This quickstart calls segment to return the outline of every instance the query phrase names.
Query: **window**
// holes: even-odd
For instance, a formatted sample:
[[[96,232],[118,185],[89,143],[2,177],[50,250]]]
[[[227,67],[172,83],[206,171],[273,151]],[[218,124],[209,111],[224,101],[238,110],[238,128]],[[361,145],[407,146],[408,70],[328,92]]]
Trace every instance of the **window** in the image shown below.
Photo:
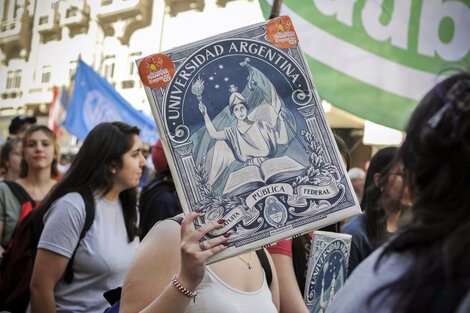
[[[17,70],[13,71],[9,71],[7,72],[6,89],[19,89],[21,85],[21,80],[22,70]]]
[[[6,89],[11,89],[13,86],[14,75],[14,71],[8,71],[7,76],[6,85]]]
[[[41,82],[44,83],[49,83],[51,78],[51,66],[43,66],[42,71],[42,75]]]
[[[114,76],[115,59],[114,55],[112,56],[106,56],[103,62],[103,73],[102,73],[105,79],[110,80],[112,80]]]
[[[137,67],[135,62],[142,54],[142,52],[134,52],[136,53],[131,53],[129,56],[129,75],[132,76],[138,73]]]

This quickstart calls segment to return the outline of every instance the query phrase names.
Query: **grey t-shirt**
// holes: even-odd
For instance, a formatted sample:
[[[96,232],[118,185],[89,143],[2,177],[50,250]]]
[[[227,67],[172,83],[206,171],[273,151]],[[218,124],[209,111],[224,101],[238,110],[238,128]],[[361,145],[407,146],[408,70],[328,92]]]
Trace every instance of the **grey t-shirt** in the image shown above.
[[[334,297],[333,301],[327,308],[326,313],[355,313],[359,312],[364,313],[389,313],[393,312],[393,306],[397,300],[394,296],[386,296],[378,295],[372,298],[372,302],[368,305],[369,297],[381,287],[394,281],[404,273],[411,263],[412,259],[405,255],[395,253],[385,257],[381,262],[379,267],[376,272],[374,268],[378,258],[383,250],[383,247],[376,250],[358,266],[352,273],[344,285]]]
[[[60,279],[54,290],[57,312],[97,312],[101,313],[109,306],[103,295],[105,291],[122,285],[127,269],[139,243],[138,236],[129,244],[123,217],[122,207],[120,201],[111,202],[95,194],[95,217],[91,227],[79,244],[74,260],[73,268],[74,272],[74,280],[69,284]],[[45,225],[37,248],[45,249],[70,258],[76,246],[85,221],[86,214],[84,202],[79,193],[69,193],[52,204],[44,218]]]

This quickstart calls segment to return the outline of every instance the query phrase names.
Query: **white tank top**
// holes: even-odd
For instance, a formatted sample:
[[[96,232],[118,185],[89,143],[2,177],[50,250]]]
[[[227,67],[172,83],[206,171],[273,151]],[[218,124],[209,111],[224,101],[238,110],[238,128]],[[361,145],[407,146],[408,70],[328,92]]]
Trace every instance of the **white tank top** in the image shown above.
[[[246,292],[235,289],[224,282],[207,266],[205,274],[202,282],[197,289],[198,294],[195,303],[191,301],[186,313],[218,313],[222,312],[227,313],[276,313],[278,312],[272,301],[272,296],[264,275],[263,284],[259,290],[252,292]]]

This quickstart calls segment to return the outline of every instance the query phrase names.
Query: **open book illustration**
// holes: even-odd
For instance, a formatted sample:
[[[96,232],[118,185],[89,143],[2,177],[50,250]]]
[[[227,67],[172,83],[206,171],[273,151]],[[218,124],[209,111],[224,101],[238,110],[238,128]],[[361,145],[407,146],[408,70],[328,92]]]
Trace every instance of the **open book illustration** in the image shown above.
[[[351,241],[352,236],[348,234],[344,234],[321,231],[315,231],[313,235],[311,249],[306,278],[306,283],[304,291],[304,299],[307,307],[311,313],[323,313],[331,302],[337,292],[345,284],[350,253]]]
[[[259,166],[253,165],[245,166],[229,174],[223,193],[224,194],[242,194],[248,191],[255,190],[265,185],[289,179],[299,175],[306,169],[303,165],[286,155],[280,157],[264,160]]]
[[[228,232],[232,233],[228,248],[212,258],[211,262],[271,244],[282,239],[310,231],[360,213],[360,209],[318,98],[308,66],[300,49],[297,35],[289,17],[284,16],[196,42],[164,52],[150,55],[138,60],[139,73],[149,100],[183,209],[186,213],[200,209],[204,212],[194,223],[195,228],[213,220],[226,219],[223,227],[206,235],[208,239]]]

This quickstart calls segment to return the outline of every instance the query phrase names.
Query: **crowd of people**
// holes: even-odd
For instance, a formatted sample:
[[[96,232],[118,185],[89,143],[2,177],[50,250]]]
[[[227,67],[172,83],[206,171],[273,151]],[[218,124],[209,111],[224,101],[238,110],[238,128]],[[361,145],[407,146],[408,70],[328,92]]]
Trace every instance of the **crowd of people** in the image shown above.
[[[26,300],[18,304],[1,298],[1,309],[13,312],[103,312],[110,306],[102,293],[122,285],[119,312],[275,312],[288,313],[309,312],[303,298],[307,267],[314,231],[293,239],[283,240],[268,248],[249,252],[207,265],[209,258],[227,248],[231,234],[227,233],[202,242],[204,235],[221,227],[225,220],[213,221],[195,230],[190,225],[203,212],[195,211],[184,215],[160,140],[152,144],[140,142],[140,129],[122,122],[100,123],[90,132],[75,157],[62,156],[54,133],[47,126],[37,125],[35,117],[22,116],[12,119],[9,136],[1,148],[0,163],[3,175],[0,185],[0,252],[6,257],[18,242],[17,231],[30,220],[32,234],[38,237],[33,250],[35,256]],[[367,169],[350,168],[351,160],[346,144],[339,137],[335,138],[363,214],[321,230],[351,234],[352,240],[346,283],[335,295],[325,312],[470,312],[470,201],[467,195],[470,190],[470,73],[459,73],[435,85],[421,101],[412,114],[406,129],[406,138],[400,147],[385,147],[374,154]],[[5,267],[2,262],[0,296],[4,291]]]

